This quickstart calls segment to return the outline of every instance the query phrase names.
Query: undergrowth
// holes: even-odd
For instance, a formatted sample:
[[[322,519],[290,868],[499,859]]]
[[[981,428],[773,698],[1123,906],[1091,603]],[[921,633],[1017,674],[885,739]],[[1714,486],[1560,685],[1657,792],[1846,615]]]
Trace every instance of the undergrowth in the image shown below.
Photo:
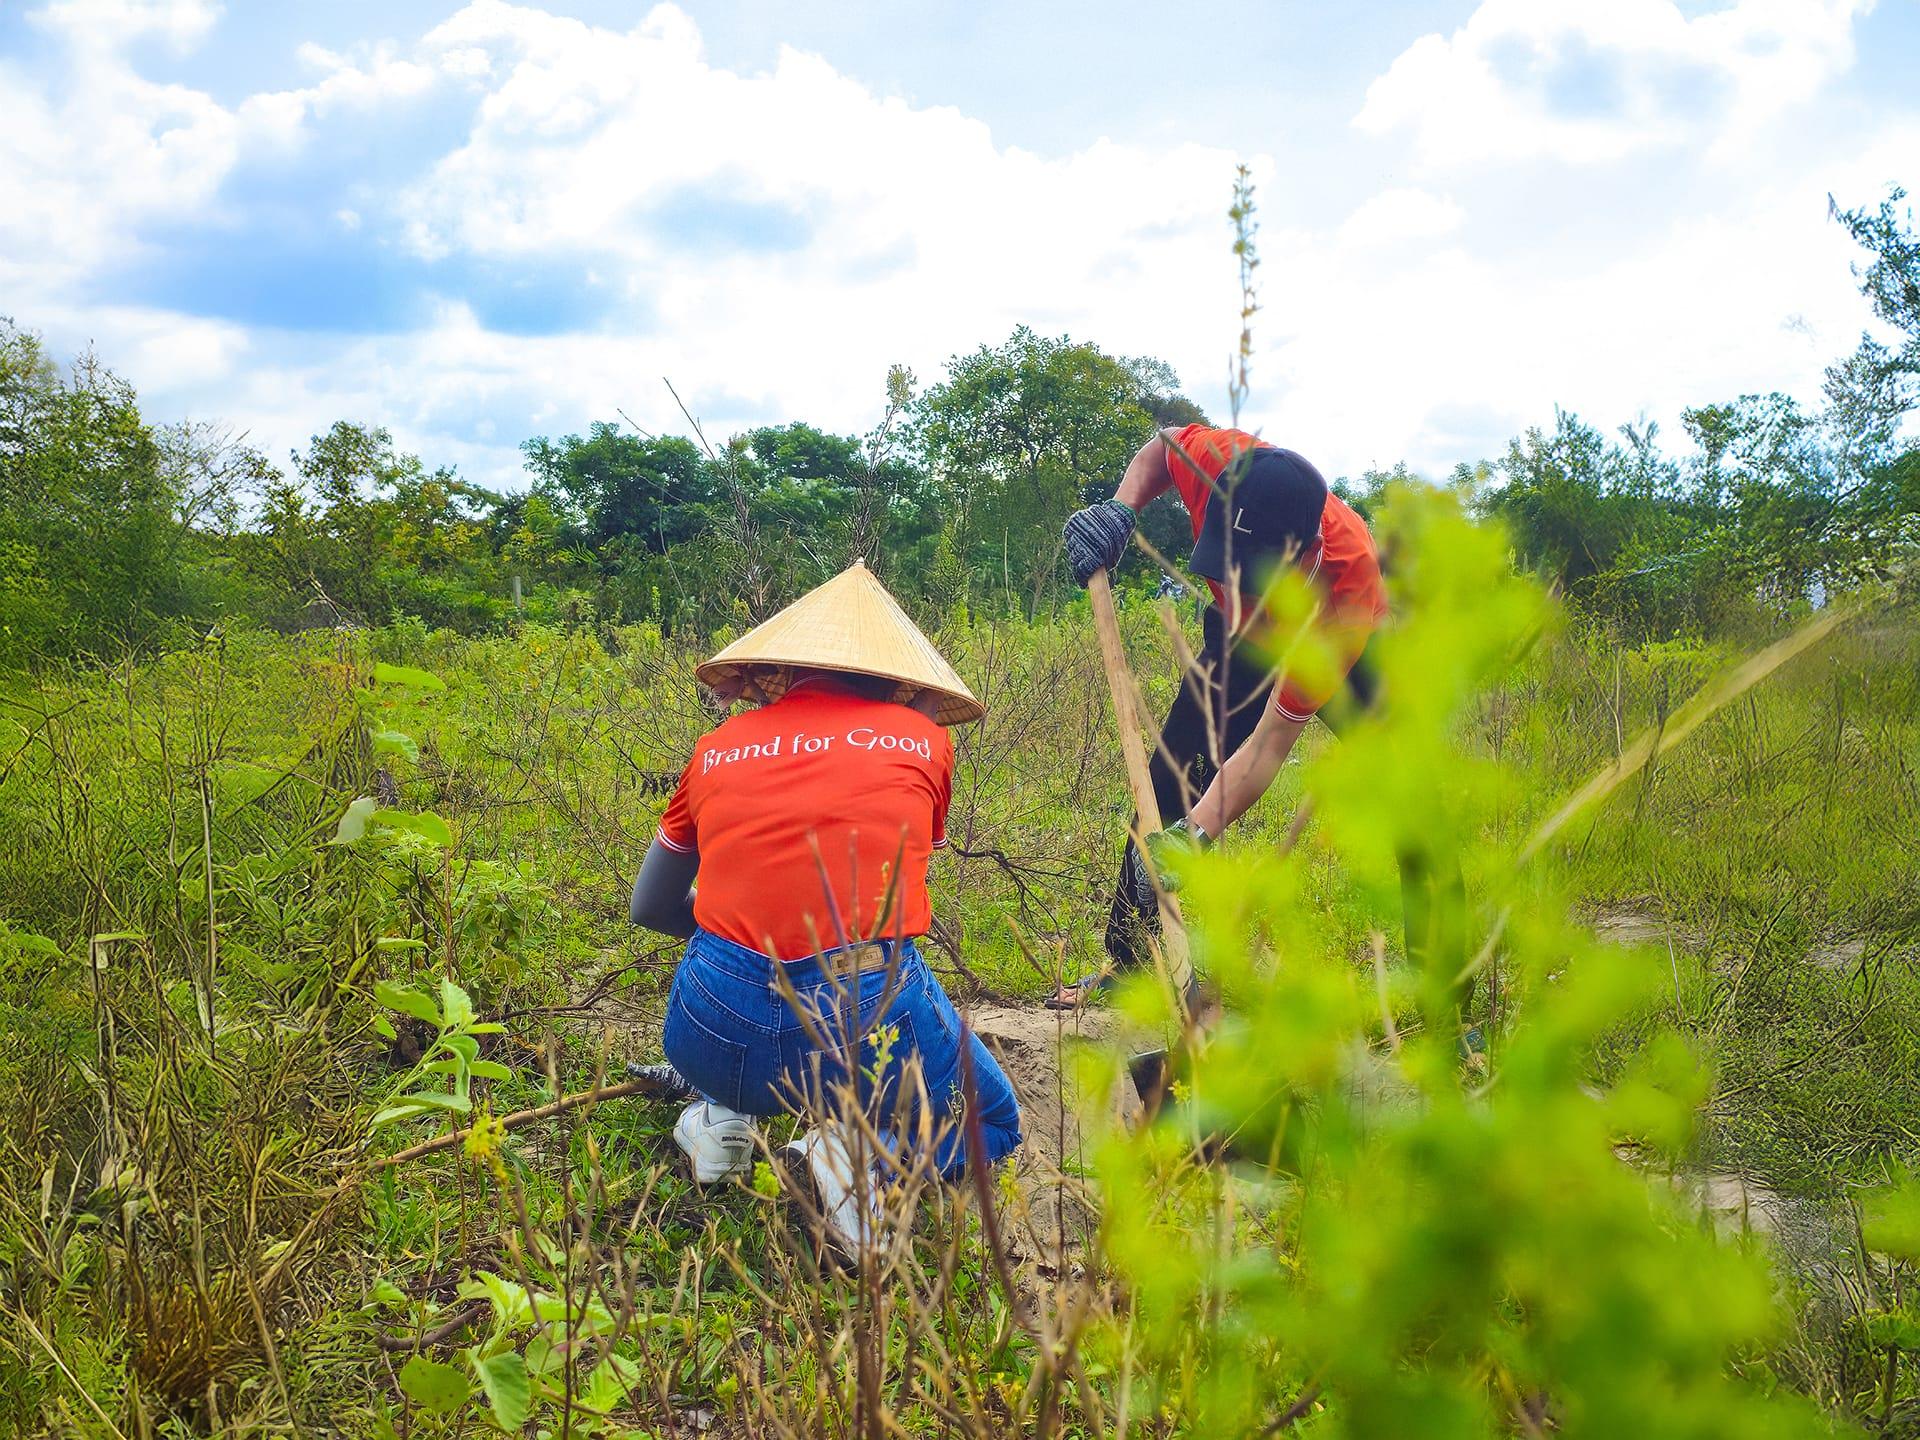
[[[1080,1151],[951,1192],[926,1182],[895,1199],[919,1224],[849,1272],[825,1265],[770,1156],[754,1183],[699,1192],[672,1162],[671,1109],[637,1095],[592,1099],[631,1060],[653,1060],[673,953],[626,926],[626,889],[680,764],[713,721],[691,680],[702,651],[645,626],[466,639],[408,624],[370,632],[222,633],[153,661],[48,670],[0,699],[0,1424],[17,1433],[780,1434],[1746,1434],[1909,1423],[1915,1397],[1898,1201],[1876,1199],[1920,1134],[1915,1026],[1917,633],[1908,610],[1879,608],[1750,689],[1578,817],[1529,865],[1515,859],[1564,798],[1738,658],[1714,647],[1617,648],[1556,618],[1442,495],[1406,495],[1389,506],[1408,618],[1387,647],[1388,706],[1342,742],[1313,745],[1226,846],[1183,877],[1198,955],[1224,988],[1230,1018],[1186,1058],[1170,1119],[1129,1133],[1093,1105]],[[927,956],[957,995],[1025,1002],[1094,963],[1126,805],[1088,625],[1072,608],[1042,623],[946,621],[935,637],[988,704],[989,720],[963,733]],[[1415,838],[1459,855],[1472,899],[1466,973],[1425,973],[1399,955],[1394,853]],[[1821,1216],[1813,1260],[1700,1218],[1687,1179],[1735,1169]],[[1009,1239],[1026,1208],[1068,1195],[1104,1216],[1098,1237],[1069,1255],[1021,1255]],[[1162,617],[1138,594],[1123,612],[1151,710],[1175,683]],[[1093,1047],[1067,1057],[1071,1079],[1098,1102],[1118,1060]],[[1171,1024],[1151,985],[1126,1002],[1141,1031]],[[1318,816],[1284,858],[1281,838],[1305,796]],[[566,1096],[587,1097],[544,1120],[501,1122]],[[1625,920],[1631,946],[1594,940],[1592,924]],[[465,1131],[458,1143],[393,1164],[400,1152]]]

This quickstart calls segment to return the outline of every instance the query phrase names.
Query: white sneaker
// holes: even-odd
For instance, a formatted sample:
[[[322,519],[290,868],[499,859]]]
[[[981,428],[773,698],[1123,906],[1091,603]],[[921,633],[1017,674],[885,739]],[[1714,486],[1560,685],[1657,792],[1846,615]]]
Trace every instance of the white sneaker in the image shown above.
[[[750,1174],[753,1168],[756,1130],[752,1117],[703,1099],[694,1101],[684,1108],[674,1128],[673,1139],[690,1160],[696,1183],[709,1184],[737,1175]]]
[[[790,1172],[802,1183],[810,1182],[816,1206],[827,1224],[829,1235],[849,1257],[857,1256],[861,1247],[872,1240],[878,1229],[881,1216],[879,1195],[870,1169],[857,1175],[855,1162],[839,1132],[829,1124],[811,1129],[782,1149]]]

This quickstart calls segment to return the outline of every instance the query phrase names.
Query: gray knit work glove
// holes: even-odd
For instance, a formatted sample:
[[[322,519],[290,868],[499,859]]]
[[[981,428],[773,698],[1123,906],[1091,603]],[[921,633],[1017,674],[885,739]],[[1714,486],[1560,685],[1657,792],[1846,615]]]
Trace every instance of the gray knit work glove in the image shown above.
[[[1136,515],[1130,507],[1113,498],[1077,511],[1066,520],[1063,532],[1069,564],[1078,583],[1085,586],[1096,571],[1111,569],[1122,557],[1136,525]]]
[[[1140,845],[1130,844],[1126,853],[1121,884],[1132,907],[1143,914],[1157,913],[1157,897],[1154,886],[1154,877],[1160,879],[1160,888],[1170,894],[1179,892],[1179,878],[1172,867],[1177,859],[1197,850],[1210,848],[1212,840],[1200,827],[1184,817],[1165,828],[1145,837],[1144,853]]]

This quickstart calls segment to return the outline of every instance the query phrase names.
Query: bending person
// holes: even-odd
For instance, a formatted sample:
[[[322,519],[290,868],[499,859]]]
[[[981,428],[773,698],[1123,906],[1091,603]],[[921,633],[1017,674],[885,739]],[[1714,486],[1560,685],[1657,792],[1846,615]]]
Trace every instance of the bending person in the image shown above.
[[[978,719],[985,709],[863,564],[857,564],[729,646],[696,673],[724,697],[759,701],[698,741],[643,863],[632,898],[632,921],[690,941],[673,981],[662,1038],[667,1059],[704,1096],[683,1110],[673,1134],[702,1184],[752,1169],[756,1118],[799,1109],[813,1124],[786,1152],[793,1171],[809,1181],[840,1243],[855,1246],[879,1218],[877,1176],[854,1158],[866,1149],[830,1114],[830,1097],[851,1085],[879,1129],[906,1120],[887,1140],[896,1148],[930,1136],[932,1165],[945,1178],[957,1176],[969,1158],[955,1115],[962,1095],[962,1030],[955,1010],[913,943],[931,921],[926,879],[931,852],[942,845],[954,761],[947,725]],[[1016,1097],[1003,1071],[976,1036],[966,1036],[976,1110],[989,1164],[1011,1152],[1022,1139]],[[908,1060],[917,1060],[925,1091],[901,1085]]]
[[[1203,645],[1165,720],[1150,766],[1158,808],[1173,821],[1151,845],[1208,843],[1241,817],[1270,787],[1304,729],[1317,714],[1334,729],[1378,700],[1367,644],[1389,616],[1376,545],[1364,520],[1335,494],[1307,459],[1241,431],[1194,425],[1159,432],[1132,457],[1114,497],[1074,513],[1065,524],[1065,539],[1072,570],[1080,584],[1123,558],[1141,506],[1172,489],[1188,512],[1195,538],[1188,569],[1205,579],[1213,600],[1205,612]],[[1406,949],[1415,962],[1447,964],[1455,974],[1463,961],[1465,897],[1454,858],[1409,846],[1400,852]],[[1300,569],[1320,599],[1317,623],[1330,644],[1339,673],[1308,680],[1263,657],[1261,587],[1281,564]],[[1070,1009],[1147,958],[1146,937],[1158,930],[1159,914],[1146,861],[1130,840],[1124,850],[1105,937],[1111,968],[1065,987],[1046,1003]]]

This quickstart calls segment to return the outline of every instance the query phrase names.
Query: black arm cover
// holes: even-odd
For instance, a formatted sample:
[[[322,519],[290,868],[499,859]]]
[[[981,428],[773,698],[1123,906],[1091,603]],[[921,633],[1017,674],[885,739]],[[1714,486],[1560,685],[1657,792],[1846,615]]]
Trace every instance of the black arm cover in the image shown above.
[[[699,866],[698,853],[677,851],[665,845],[656,837],[650,846],[635,883],[630,904],[630,919],[634,923],[673,937],[689,938],[695,929],[693,910],[693,885]]]

